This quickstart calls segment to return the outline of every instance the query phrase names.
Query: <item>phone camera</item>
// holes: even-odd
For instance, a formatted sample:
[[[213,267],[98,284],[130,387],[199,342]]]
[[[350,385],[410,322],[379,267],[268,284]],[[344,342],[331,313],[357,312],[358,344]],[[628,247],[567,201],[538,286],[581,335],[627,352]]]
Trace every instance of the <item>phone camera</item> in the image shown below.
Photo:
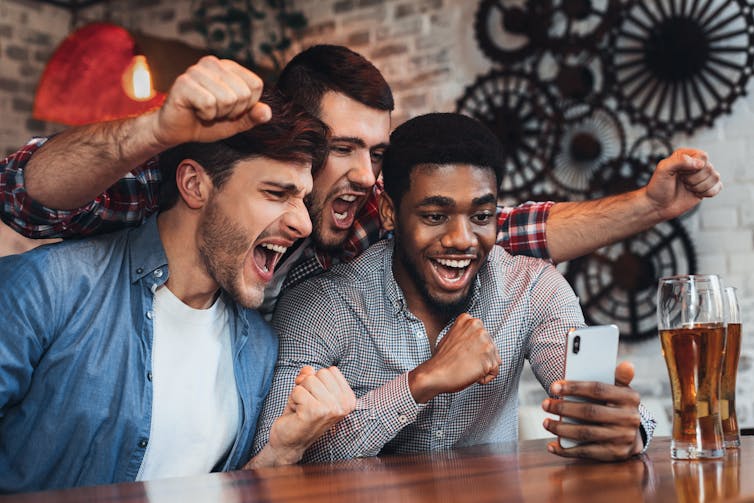
[[[579,337],[578,335],[574,337],[573,342],[573,352],[574,354],[578,354],[580,349],[580,335]]]

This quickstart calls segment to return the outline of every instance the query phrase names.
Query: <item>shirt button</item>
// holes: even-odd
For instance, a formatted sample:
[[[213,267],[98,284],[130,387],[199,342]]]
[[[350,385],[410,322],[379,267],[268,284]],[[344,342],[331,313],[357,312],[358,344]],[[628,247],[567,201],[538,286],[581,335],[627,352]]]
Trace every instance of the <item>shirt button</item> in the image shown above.
[[[437,438],[443,438],[444,434],[445,433],[441,430],[437,430],[435,434]]]
[[[151,310],[146,312],[146,317],[151,320],[153,319],[154,315],[153,310],[152,312]]]
[[[140,267],[136,269],[136,273],[138,274],[142,274],[143,272],[143,268]]]
[[[139,441],[138,446],[143,449],[144,448],[146,448],[148,441],[147,443],[147,439],[143,439]]]
[[[147,374],[147,379],[150,381],[152,381],[152,373],[150,370]]]
[[[402,414],[398,416],[398,421],[401,423],[406,423],[408,420],[407,416],[404,414]]]
[[[158,269],[153,272],[154,277],[159,278],[160,278],[163,276],[163,272],[162,269]]]

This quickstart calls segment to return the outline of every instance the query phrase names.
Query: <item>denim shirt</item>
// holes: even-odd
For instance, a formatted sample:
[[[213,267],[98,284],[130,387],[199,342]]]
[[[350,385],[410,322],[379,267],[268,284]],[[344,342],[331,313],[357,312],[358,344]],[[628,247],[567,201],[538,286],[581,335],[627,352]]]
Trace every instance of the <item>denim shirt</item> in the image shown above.
[[[143,226],[103,236],[41,247],[25,254],[0,258],[0,493],[131,481],[135,480],[149,441],[152,403],[153,291],[168,280],[167,260],[156,225],[156,217],[151,217]],[[217,470],[239,469],[248,459],[260,408],[269,390],[277,354],[277,336],[256,311],[243,308],[227,298],[232,343],[234,372],[240,399],[240,427],[228,458],[216,466]]]

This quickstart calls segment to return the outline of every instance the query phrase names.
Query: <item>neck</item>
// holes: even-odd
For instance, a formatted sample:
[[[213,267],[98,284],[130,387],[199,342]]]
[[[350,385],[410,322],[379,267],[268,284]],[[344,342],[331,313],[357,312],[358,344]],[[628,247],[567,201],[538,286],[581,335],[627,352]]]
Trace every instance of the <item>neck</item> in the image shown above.
[[[434,353],[437,338],[442,330],[451,320],[452,316],[445,313],[440,313],[427,302],[422,293],[416,285],[411,275],[406,269],[398,255],[397,251],[394,251],[392,263],[393,275],[395,280],[402,292],[408,306],[408,310],[422,322],[425,328],[432,352]]]
[[[160,214],[157,221],[160,237],[168,259],[169,275],[166,285],[174,295],[187,305],[196,309],[205,309],[210,307],[214,302],[219,294],[219,287],[215,280],[209,275],[199,253],[197,243],[199,214],[187,208],[181,207],[179,201],[178,205]]]

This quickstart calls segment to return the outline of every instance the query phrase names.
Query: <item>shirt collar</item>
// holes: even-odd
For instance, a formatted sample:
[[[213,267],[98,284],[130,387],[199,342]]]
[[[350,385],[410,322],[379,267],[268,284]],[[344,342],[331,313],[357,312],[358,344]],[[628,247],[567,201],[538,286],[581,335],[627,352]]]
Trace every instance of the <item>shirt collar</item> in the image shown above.
[[[383,279],[387,297],[394,309],[394,314],[404,313],[415,318],[415,315],[409,311],[406,299],[402,290],[395,279],[393,271],[394,239],[386,239],[385,251],[382,255]],[[473,281],[469,305],[467,307],[468,313],[474,308],[477,303],[481,293],[481,284],[480,279],[481,267]],[[489,258],[489,253],[485,260],[485,266]]]
[[[130,277],[132,284],[147,276],[153,277],[155,286],[159,286],[166,281],[168,276],[167,257],[161,241],[157,225],[157,215],[152,215],[141,225],[131,230],[129,234],[129,241],[128,245],[130,260]]]

